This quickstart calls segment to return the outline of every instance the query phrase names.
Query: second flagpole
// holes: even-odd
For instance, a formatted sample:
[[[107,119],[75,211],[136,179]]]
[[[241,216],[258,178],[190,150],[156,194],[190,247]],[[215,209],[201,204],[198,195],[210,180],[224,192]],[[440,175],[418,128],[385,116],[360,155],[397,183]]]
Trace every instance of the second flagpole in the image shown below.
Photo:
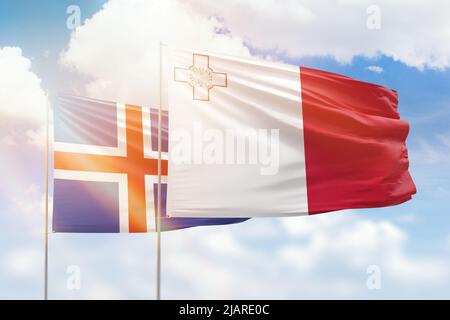
[[[50,101],[49,93],[47,90],[46,95],[47,100],[46,109],[46,133],[45,156],[45,213],[44,222],[45,226],[44,239],[44,300],[48,300],[48,236],[49,204],[49,145],[49,128],[50,106]]]
[[[162,132],[161,128],[162,124],[162,85],[162,73],[163,69],[162,65],[163,61],[162,54],[163,56],[163,46],[161,41],[160,43],[160,62],[159,60],[160,68],[160,84],[158,118],[158,175],[157,198],[157,256],[156,295],[156,299],[159,300],[161,299],[161,185],[162,167],[161,152],[162,147],[161,138]]]

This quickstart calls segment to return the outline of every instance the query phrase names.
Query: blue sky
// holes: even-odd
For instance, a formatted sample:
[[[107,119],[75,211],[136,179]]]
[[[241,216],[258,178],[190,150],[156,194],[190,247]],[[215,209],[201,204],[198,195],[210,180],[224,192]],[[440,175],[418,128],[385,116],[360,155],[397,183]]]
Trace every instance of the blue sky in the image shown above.
[[[259,38],[245,23],[229,17],[236,9],[217,6],[209,8],[206,1],[193,1],[190,7],[175,5],[162,13],[160,18],[185,17],[197,11],[204,21],[190,22],[193,29],[163,33],[172,41],[177,41],[178,33],[195,32],[199,34],[210,27],[203,37],[216,49],[213,38],[218,23],[226,30],[225,48],[235,54],[250,52],[254,55],[267,55],[287,63],[322,69],[398,90],[400,115],[410,123],[411,131],[407,141],[411,165],[410,170],[418,190],[413,200],[395,207],[328,214],[318,218],[252,220],[240,225],[194,229],[165,234],[163,296],[177,298],[239,297],[274,298],[450,298],[450,276],[447,271],[450,264],[449,168],[450,154],[450,72],[443,56],[450,55],[446,48],[439,48],[442,39],[431,38],[430,43],[423,44],[401,24],[394,30],[381,29],[382,35],[376,36],[370,45],[359,37],[358,30],[348,32],[349,44],[340,43],[347,51],[326,42],[325,38],[332,36],[333,24],[350,18],[342,17],[325,23],[316,7],[297,8],[307,22],[309,11],[318,16],[310,25],[288,18],[278,25],[276,13],[270,19],[274,24],[267,36]],[[141,73],[124,88],[119,78],[141,69],[135,61],[128,61],[123,46],[138,49],[143,39],[155,40],[157,19],[152,26],[150,11],[158,7],[137,1],[127,5],[119,0],[91,22],[83,22],[102,9],[103,1],[18,1],[0,0],[0,47],[20,47],[22,56],[31,61],[30,72],[39,77],[41,90],[74,92],[99,97],[141,99]],[[51,235],[50,294],[52,298],[153,298],[154,252],[154,235],[60,235]],[[0,144],[3,168],[0,172],[11,184],[0,189],[0,298],[40,298],[42,294],[42,217],[40,213],[43,188],[43,149],[35,144]],[[306,50],[276,39],[293,37],[297,30],[291,28],[298,22],[299,29],[318,33],[323,28],[324,43]],[[5,137],[19,132],[16,141],[24,141],[20,133],[29,129],[39,131],[40,122],[2,113],[3,123],[10,122],[1,132]],[[66,8],[73,4],[80,6],[83,24],[76,40],[66,26]],[[80,265],[83,277],[83,290],[70,291],[65,287],[67,265]],[[373,291],[366,288],[366,267],[371,264],[380,265],[384,281],[382,289]],[[435,10],[424,1],[418,8],[409,7],[403,14],[401,8],[379,1],[389,27],[389,14],[403,15],[416,9],[425,13]],[[343,244],[315,250],[312,241],[320,234],[325,239],[342,238]],[[361,233],[367,245],[345,247],[347,232]],[[147,20],[136,12],[136,21],[127,20],[133,14],[132,5],[150,10]],[[339,12],[355,12],[359,6],[333,4]],[[130,25],[138,27],[143,26],[127,38],[119,31]],[[345,251],[364,257],[362,262],[349,263],[349,255]],[[398,48],[385,41],[390,34],[401,42]],[[130,63],[129,69],[114,70],[118,61],[123,65]],[[263,267],[259,261],[273,258],[275,262]],[[369,66],[382,67],[382,73],[370,71]],[[268,13],[256,10],[255,21]],[[301,263],[302,257],[312,260],[312,266]],[[282,23],[288,24],[292,34],[283,31]],[[112,47],[117,49],[111,57],[106,54]],[[427,47],[435,47],[436,51],[427,55]],[[220,17],[219,22],[210,22],[210,17]],[[362,4],[361,17],[365,18],[366,13]],[[120,6],[124,6],[124,13],[118,14]],[[361,48],[352,45],[361,40]],[[299,263],[293,261],[299,252]],[[272,30],[279,26],[280,34]],[[112,92],[120,92],[119,96],[112,96]]]

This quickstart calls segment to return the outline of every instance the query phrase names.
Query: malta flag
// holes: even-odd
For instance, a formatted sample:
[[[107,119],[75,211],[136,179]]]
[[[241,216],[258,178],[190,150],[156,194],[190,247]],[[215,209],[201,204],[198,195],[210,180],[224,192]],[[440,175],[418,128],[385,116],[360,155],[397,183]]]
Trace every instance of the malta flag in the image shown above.
[[[151,232],[156,230],[156,214],[158,175],[157,165],[158,161],[158,109],[117,103],[73,96],[60,96],[54,105],[54,181],[52,225],[54,232],[85,233]],[[166,216],[168,129],[167,111],[163,111],[162,124],[162,170],[161,201],[161,230],[165,231],[205,225],[229,224],[243,221],[246,219],[172,218]]]
[[[168,214],[172,217],[269,217],[307,215],[345,209],[380,207],[400,204],[410,199],[417,190],[408,171],[409,162],[405,142],[409,129],[408,123],[399,119],[397,92],[381,86],[322,71],[287,65],[184,50],[171,50],[164,55],[170,77],[166,80],[170,122],[168,196]]]

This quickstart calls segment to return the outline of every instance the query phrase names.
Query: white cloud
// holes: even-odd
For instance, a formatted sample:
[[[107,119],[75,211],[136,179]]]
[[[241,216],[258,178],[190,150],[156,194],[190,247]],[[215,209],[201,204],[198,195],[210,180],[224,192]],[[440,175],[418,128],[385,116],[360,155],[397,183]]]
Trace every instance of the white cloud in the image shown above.
[[[368,66],[367,69],[368,70],[379,74],[384,72],[384,69],[383,68],[379,66],[371,65],[372,66]]]
[[[181,47],[192,47],[229,53],[244,56],[250,55],[248,49],[243,45],[243,41],[238,37],[215,32],[223,26],[219,21],[199,14],[188,5],[180,1],[116,0],[110,0],[103,8],[74,32],[66,50],[61,55],[61,64],[74,69],[80,73],[87,75],[92,79],[86,86],[86,94],[100,98],[138,104],[157,105],[159,90],[159,45],[160,41]]]
[[[0,284],[0,295],[10,298],[19,297],[26,298],[35,297],[36,292],[40,292],[43,259],[44,213],[44,196],[40,187],[43,183],[43,152],[35,148],[30,148],[30,144],[42,146],[42,129],[45,122],[47,101],[46,95],[41,85],[41,81],[32,70],[31,60],[23,56],[21,49],[17,47],[0,47],[0,134],[2,138],[0,142],[0,175],[4,182],[0,187],[1,212],[0,217],[1,227],[0,246],[1,261]],[[29,247],[29,243],[38,243],[38,247]]]
[[[50,239],[50,258],[51,264],[50,297],[59,299],[155,299],[156,234],[85,234],[81,235],[73,234],[51,234]],[[72,290],[66,285],[71,274],[67,274],[68,266],[75,266],[79,268],[80,290]]]
[[[15,146],[16,144],[16,142],[13,135],[9,134],[5,135],[0,139],[0,146]]]
[[[42,55],[44,58],[48,58],[50,57],[52,53],[51,50],[47,49],[42,53]]]
[[[40,126],[39,128],[35,129],[30,129],[26,130],[27,142],[38,147],[43,148],[45,147],[46,141],[46,126]],[[51,136],[50,136],[49,137],[50,142],[52,138]]]
[[[42,259],[41,251],[36,248],[14,248],[16,249],[10,252],[2,259],[3,263],[3,267],[5,271],[11,276],[19,278],[30,278],[36,275],[42,271],[41,265]]]
[[[17,192],[17,186],[14,186],[14,189],[8,192],[11,198],[11,204],[7,211],[10,215],[8,223],[14,222],[30,235],[38,239],[43,237],[44,224],[45,202],[45,195],[37,184],[31,184],[27,187],[23,187],[23,181],[21,181],[21,191]],[[49,209],[51,213],[52,199],[49,196]]]
[[[445,166],[450,160],[450,132],[442,132],[430,136],[426,139],[422,138],[419,139],[417,145],[411,151],[411,153],[414,158],[414,162],[421,164],[429,165],[431,164],[436,165],[440,164]]]
[[[327,257],[333,257],[342,263],[348,264],[349,269],[360,270],[375,262],[381,267],[386,276],[396,282],[400,282],[410,285],[425,284],[438,284],[448,279],[450,262],[443,259],[415,257],[411,257],[407,254],[406,247],[408,238],[406,232],[390,221],[374,221],[338,215],[323,216],[311,218],[306,221],[301,221],[297,219],[286,219],[281,222],[296,239],[306,241],[306,245],[287,245],[291,252],[297,251],[297,255],[303,255],[305,260],[312,264],[311,268],[317,268],[325,262]],[[298,232],[298,230],[309,230],[306,232]]]
[[[396,217],[396,221],[397,221],[400,223],[406,224],[410,224],[418,222],[419,219],[418,219],[417,215],[413,214],[404,214]]]
[[[115,300],[124,299],[124,297],[123,297],[118,289],[109,284],[95,284],[90,289],[87,294],[87,299],[96,300]]]
[[[388,295],[400,297],[405,288],[409,289],[445,287],[449,282],[450,261],[444,258],[413,255],[408,252],[408,234],[390,221],[375,221],[358,217],[351,213],[335,213],[320,216],[293,218],[252,220],[241,225],[218,228],[206,228],[189,230],[167,234],[163,239],[164,249],[164,297],[169,298],[233,298],[237,299],[268,298],[355,298],[370,297],[370,290],[366,288],[367,267],[374,264],[380,267],[383,285],[390,288]],[[268,235],[258,235],[252,229],[273,229]]]
[[[285,53],[291,57],[314,56],[330,56],[342,62],[349,62],[354,56],[361,55],[372,57],[382,54],[411,66],[421,69],[425,67],[440,69],[450,67],[450,25],[448,21],[448,13],[450,9],[450,2],[442,0],[431,2],[421,0],[405,1],[407,0],[394,1],[384,0],[376,1],[380,14],[380,29],[367,29],[367,19],[373,17],[374,10],[366,10],[375,3],[371,0],[314,1],[304,0],[300,1],[254,0],[236,0],[224,1],[190,0],[202,14],[223,18],[225,27],[234,35],[242,37],[254,47],[264,50],[271,49]]]
[[[382,281],[382,294],[391,297],[402,297],[405,290],[416,292],[413,296],[420,299],[420,290],[446,288],[449,284],[449,260],[444,257],[414,255],[408,253],[409,241],[407,233],[392,222],[371,220],[348,212],[309,217],[274,219],[254,219],[243,224],[218,227],[205,227],[163,234],[163,298],[179,298],[202,299],[303,298],[370,298],[372,292],[366,288],[367,268],[370,264],[380,266]],[[52,298],[86,299],[103,299],[154,298],[155,274],[155,235],[69,235],[57,234],[51,236],[51,269],[50,292]],[[36,253],[26,254],[26,249],[7,265],[8,274],[17,267],[16,276],[28,277],[24,261],[35,261]],[[69,291],[66,286],[68,265],[80,265],[82,278],[80,291]]]
[[[41,87],[41,80],[30,70],[31,66],[31,61],[22,55],[21,49],[17,47],[0,47],[0,114],[4,120],[5,117],[22,120],[29,121],[35,124],[42,124],[45,120],[46,97],[45,93]]]
[[[16,197],[13,197],[12,200],[14,206],[16,210],[16,212],[27,215],[31,215],[40,212],[44,212],[45,198],[39,187],[34,184],[29,185],[21,194]]]

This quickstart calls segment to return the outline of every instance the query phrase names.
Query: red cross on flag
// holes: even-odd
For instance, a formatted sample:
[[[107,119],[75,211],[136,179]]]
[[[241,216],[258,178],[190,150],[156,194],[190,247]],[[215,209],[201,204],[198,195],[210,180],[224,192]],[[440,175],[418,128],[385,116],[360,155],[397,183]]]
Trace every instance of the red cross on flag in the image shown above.
[[[408,170],[409,164],[405,142],[409,131],[409,124],[399,118],[397,94],[394,90],[331,73],[306,68],[263,61],[181,50],[172,50],[168,64],[174,75],[168,81],[169,131],[168,194],[167,213],[172,217],[267,217],[305,215],[345,209],[379,207],[399,204],[410,199],[416,190]]]

